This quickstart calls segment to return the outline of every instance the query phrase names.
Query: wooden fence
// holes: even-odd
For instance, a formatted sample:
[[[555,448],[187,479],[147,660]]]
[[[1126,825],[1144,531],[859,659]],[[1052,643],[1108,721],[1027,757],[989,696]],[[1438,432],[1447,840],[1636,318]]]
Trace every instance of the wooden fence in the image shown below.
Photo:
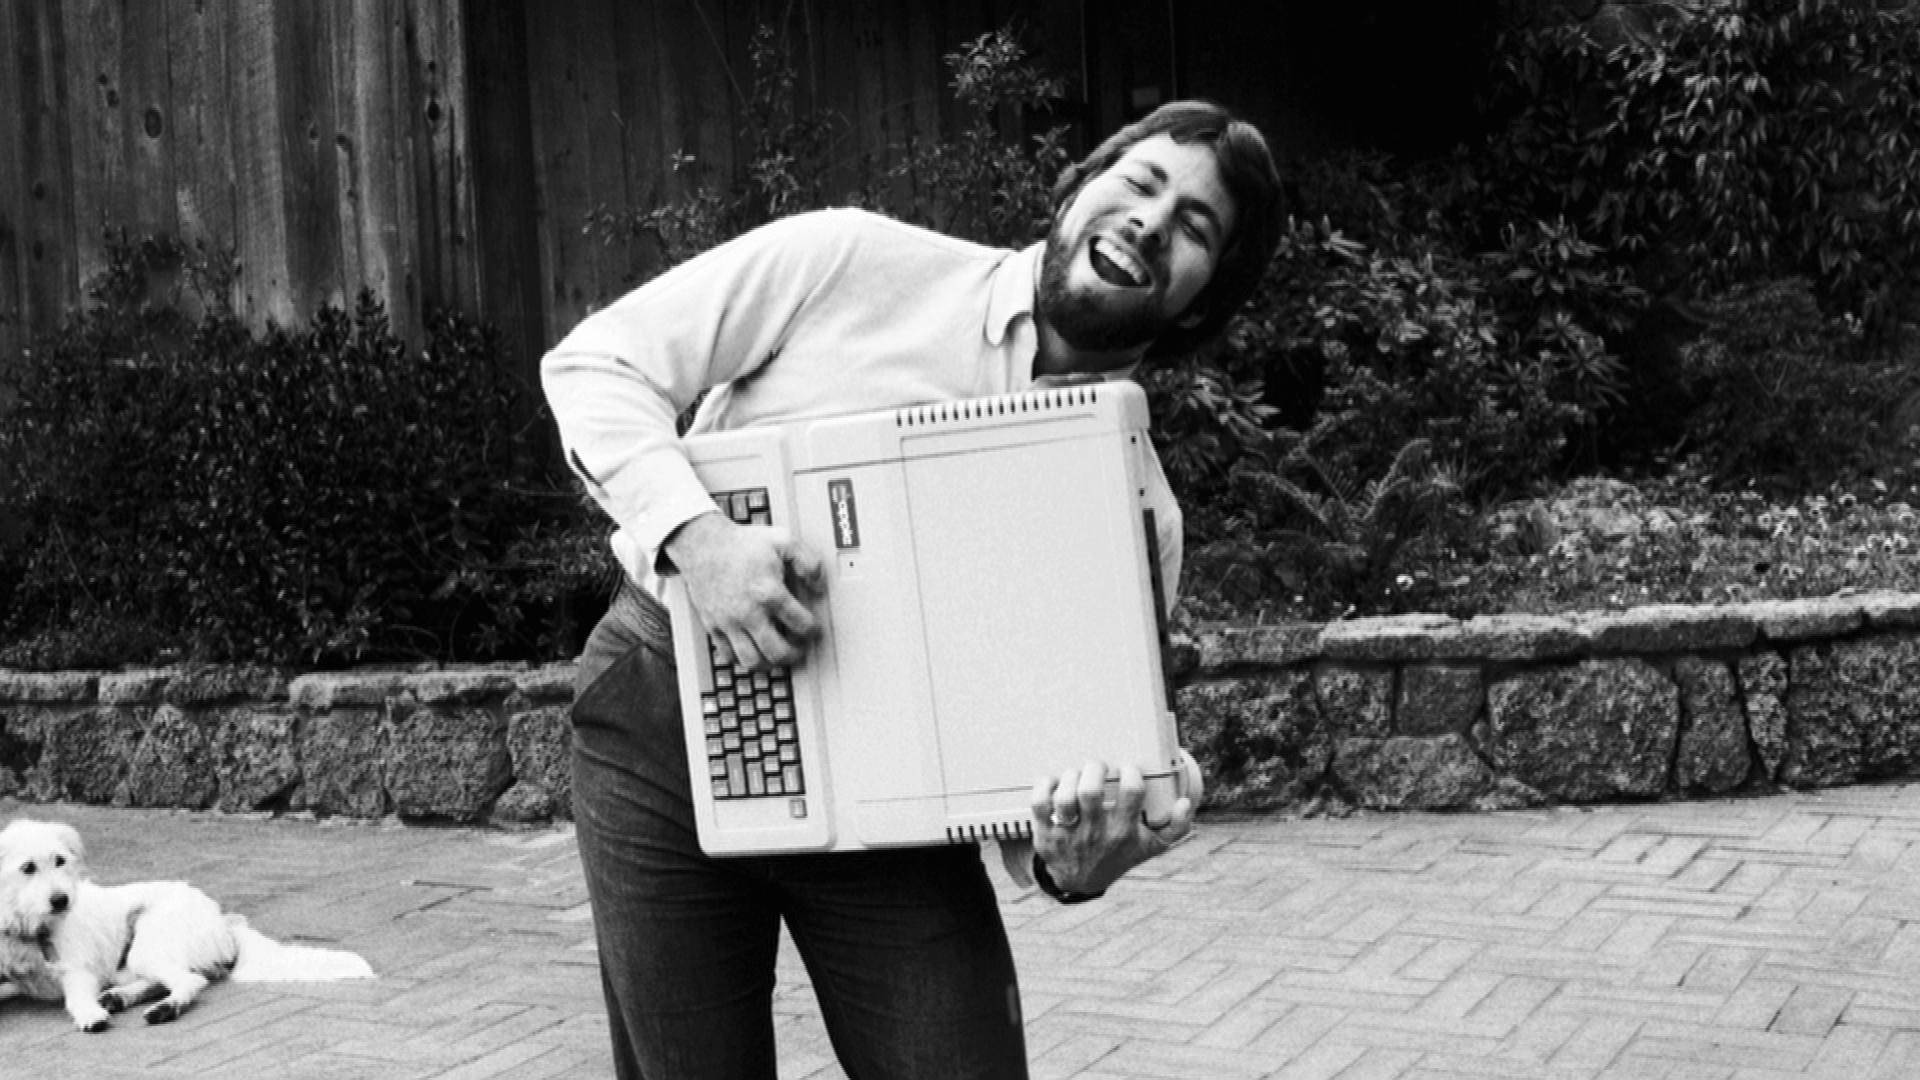
[[[751,81],[748,44],[756,24],[774,25],[792,52],[801,107],[827,107],[844,118],[845,153],[882,158],[910,136],[935,134],[954,122],[942,56],[967,40],[1016,18],[1058,71],[1079,70],[1081,4],[1061,0],[277,0],[8,0],[0,5],[0,367],[82,302],[86,283],[105,266],[107,230],[169,235],[238,256],[232,303],[253,321],[299,322],[324,303],[347,303],[364,286],[383,299],[401,332],[417,335],[423,311],[449,306],[502,327],[518,374],[530,376],[540,351],[587,312],[650,270],[646,249],[606,244],[582,229],[592,208],[652,206],[701,178],[726,180],[744,157],[740,121]],[[672,170],[674,154],[692,154],[698,169]]]

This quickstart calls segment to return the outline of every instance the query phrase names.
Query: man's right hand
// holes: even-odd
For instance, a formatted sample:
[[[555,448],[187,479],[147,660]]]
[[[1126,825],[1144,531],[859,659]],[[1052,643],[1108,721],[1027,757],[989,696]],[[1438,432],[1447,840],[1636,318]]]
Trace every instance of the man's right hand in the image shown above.
[[[669,537],[664,548],[681,575],[691,601],[715,643],[719,664],[739,664],[755,670],[791,665],[801,659],[820,626],[805,603],[824,595],[824,568],[819,555],[781,526],[739,526],[715,511],[689,520]]]

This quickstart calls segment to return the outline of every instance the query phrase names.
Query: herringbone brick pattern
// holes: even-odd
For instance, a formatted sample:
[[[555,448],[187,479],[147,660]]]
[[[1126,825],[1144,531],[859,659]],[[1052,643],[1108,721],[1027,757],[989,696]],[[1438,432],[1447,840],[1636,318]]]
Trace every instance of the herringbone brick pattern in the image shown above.
[[[1192,841],[1136,873],[1103,902],[1069,908],[1005,892],[1028,1017],[1029,1049],[1036,1079],[1514,1080],[1909,1080],[1920,1065],[1920,785],[1737,800],[1474,815],[1358,815],[1347,819],[1209,821]],[[72,821],[89,836],[102,880],[187,877],[280,938],[342,944],[366,954],[383,976],[372,983],[297,988],[217,984],[180,1023],[151,1029],[124,1017],[108,1035],[79,1036],[52,1006],[0,1005],[0,1072],[39,1077],[534,1078],[609,1075],[588,913],[569,830],[513,832],[331,824],[78,807],[0,805],[0,818],[22,812]],[[799,963],[787,950],[775,1002],[784,1078],[840,1078]]]

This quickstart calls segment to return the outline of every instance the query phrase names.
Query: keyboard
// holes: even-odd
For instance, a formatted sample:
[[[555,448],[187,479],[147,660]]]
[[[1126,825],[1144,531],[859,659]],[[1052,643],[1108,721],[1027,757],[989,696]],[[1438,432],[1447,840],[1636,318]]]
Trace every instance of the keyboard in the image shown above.
[[[716,800],[755,799],[805,795],[806,787],[794,709],[791,671],[783,667],[754,673],[743,666],[719,663],[717,647],[709,637],[707,662],[702,677],[701,703],[710,783]],[[765,525],[771,523],[768,494],[764,488],[714,493],[715,504],[734,522],[744,525]],[[806,801],[793,798],[791,813],[796,817],[806,816]]]

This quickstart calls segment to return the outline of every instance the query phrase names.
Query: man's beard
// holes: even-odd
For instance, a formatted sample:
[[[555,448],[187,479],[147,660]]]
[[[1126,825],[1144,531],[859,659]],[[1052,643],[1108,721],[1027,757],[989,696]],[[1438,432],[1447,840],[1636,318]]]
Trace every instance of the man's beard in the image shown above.
[[[1050,229],[1043,255],[1037,298],[1037,318],[1055,331],[1072,349],[1101,353],[1128,351],[1152,342],[1166,329],[1167,321],[1150,303],[1102,304],[1100,294],[1091,289],[1076,292],[1069,288],[1068,275],[1076,250],[1062,234],[1058,218]]]

